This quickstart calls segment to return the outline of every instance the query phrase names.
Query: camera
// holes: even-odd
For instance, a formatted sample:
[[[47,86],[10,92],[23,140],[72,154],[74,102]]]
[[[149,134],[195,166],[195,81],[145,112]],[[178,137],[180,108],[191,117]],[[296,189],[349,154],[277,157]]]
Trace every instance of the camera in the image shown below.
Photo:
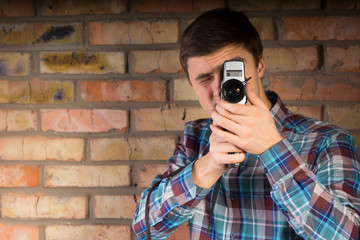
[[[220,86],[220,97],[229,102],[234,103],[245,104],[247,100],[246,95],[245,85],[247,81],[245,78],[245,73],[244,62],[240,60],[229,60],[224,62],[223,71],[223,79]]]
[[[223,79],[220,86],[220,97],[228,102],[233,103],[246,104],[247,99],[246,94],[245,85],[250,78],[246,79],[245,74],[244,62],[240,60],[229,60],[224,62],[223,71]],[[234,164],[228,164],[229,167],[240,167],[240,163],[236,163]],[[227,154],[239,154],[234,152],[230,152]]]

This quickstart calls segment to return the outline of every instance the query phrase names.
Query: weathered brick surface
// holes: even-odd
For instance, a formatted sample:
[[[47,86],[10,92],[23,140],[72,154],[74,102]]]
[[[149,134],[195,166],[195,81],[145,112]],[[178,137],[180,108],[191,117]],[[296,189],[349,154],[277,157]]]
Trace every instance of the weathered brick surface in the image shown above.
[[[0,103],[15,103],[22,104],[37,103],[41,104],[52,103],[64,103],[73,101],[74,97],[74,86],[72,82],[68,81],[47,81],[40,79],[35,78],[28,81],[16,81],[0,80]]]
[[[120,238],[126,240],[130,240],[130,226],[110,225],[49,225],[45,230],[46,240],[50,240],[73,239],[79,239],[83,240],[88,239],[96,239],[109,240],[118,239]]]
[[[21,239],[26,240],[39,240],[40,234],[39,228],[38,227],[30,226],[16,225],[4,224],[0,224],[0,240],[17,240]]]
[[[275,39],[275,24],[273,20],[268,18],[250,18],[250,20],[256,29],[259,33],[261,39],[264,40],[271,40]]]
[[[82,161],[84,158],[84,140],[79,138],[51,138],[39,136],[12,136],[10,137],[0,137],[0,145],[2,146],[0,149],[0,159],[3,160],[38,161],[47,161],[51,160],[64,161]]]
[[[13,0],[9,1],[0,1],[0,9],[1,15],[0,13],[0,18],[9,17],[19,17],[30,16],[34,16],[35,9],[34,8],[34,1],[32,0]]]
[[[202,110],[195,93],[181,67],[178,55],[182,32],[202,11],[223,6],[245,11],[263,39],[266,69],[263,81],[266,88],[277,92],[292,112],[327,121],[349,130],[358,145],[360,144],[359,114],[360,96],[360,34],[358,30],[360,5],[357,0],[301,0],[286,1],[232,0],[202,0],[198,1],[154,0],[141,1],[111,0],[104,1],[42,0],[0,0],[0,199],[0,240],[120,239],[129,240],[135,239],[130,226],[136,205],[139,201],[142,190],[150,185],[156,175],[165,172],[167,159],[171,158],[176,143],[181,137],[185,122],[209,116]],[[188,224],[183,224],[169,239],[189,239]]]
[[[224,0],[212,0],[214,1],[200,0],[196,1],[190,0],[177,1],[171,0],[165,0],[161,1],[155,0],[148,0],[146,1],[139,1],[136,5],[136,9],[141,12],[174,12],[172,13],[179,12],[201,12],[216,8],[224,7]]]
[[[9,109],[7,110],[0,110],[0,132],[28,131],[36,130],[37,128],[37,118],[36,113],[35,111],[27,110],[19,110]]]
[[[359,60],[360,52],[360,45],[355,46],[355,45],[346,48],[332,47],[328,47],[327,51],[328,55],[328,62],[329,68],[331,72],[360,72],[360,64]]]
[[[100,195],[94,197],[95,201],[95,218],[119,218],[132,219],[137,205],[135,201],[134,196],[124,195]]]
[[[319,66],[319,62],[318,49],[315,47],[297,47],[293,48],[270,48],[264,49],[264,56],[267,69],[271,71],[310,71],[314,70]]]
[[[360,103],[355,105],[337,106],[333,106],[329,107],[327,113],[329,117],[329,121],[334,124],[346,129],[354,129],[359,130],[360,128]]]
[[[114,73],[121,74],[125,72],[124,65],[124,52],[40,52],[40,73],[52,73],[75,74],[101,74]]]
[[[178,25],[177,21],[171,20],[162,20],[160,21],[137,21],[103,22],[105,21],[97,22],[92,22],[89,24],[90,32],[90,40],[91,44],[98,45],[127,44],[152,44],[171,43],[175,43],[178,39]]]
[[[299,114],[304,116],[313,118],[319,120],[323,120],[322,113],[322,107],[320,106],[288,106],[289,110],[294,113]]]
[[[59,132],[107,132],[111,130],[120,131],[125,131],[128,127],[128,111],[123,110],[101,109],[93,109],[89,110],[85,109],[42,109],[41,114],[42,130],[47,131],[49,130]]]
[[[39,166],[26,166],[22,165],[6,166],[1,166],[0,164],[0,173],[1,171],[0,180],[0,187],[32,187],[39,186]]]
[[[319,9],[321,5],[321,1],[319,0],[307,0],[299,1],[301,0],[289,1],[268,1],[246,0],[229,0],[229,2],[230,6],[238,10],[244,11],[245,10],[277,10],[275,9],[292,10],[302,9],[306,10],[315,9]]]
[[[30,66],[30,61],[31,55],[28,53],[5,52],[0,52],[0,76],[22,76],[29,75],[31,71]]]
[[[200,107],[180,107],[168,105],[160,109],[158,108],[140,109],[134,111],[135,119],[135,130],[138,131],[183,131],[185,123],[194,120],[201,118],[209,118],[210,116]]]
[[[156,81],[150,82],[139,80],[132,80],[130,81],[80,81],[81,96],[84,101],[89,102],[118,102],[116,101],[125,102],[166,102],[166,81]]]
[[[175,141],[173,137],[164,137],[161,136],[157,137],[141,137],[119,138],[96,138],[91,140],[91,159],[95,161],[118,160],[165,160],[170,157],[175,146]],[[164,146],[168,146],[165,149]]]
[[[284,18],[284,36],[283,36],[285,40],[330,40],[334,39],[341,40],[359,40],[358,27],[360,23],[360,17],[299,17],[295,18]]]
[[[31,44],[54,43],[82,43],[82,30],[83,26],[82,23],[27,23],[0,23],[0,44],[9,45],[27,45]]]
[[[43,184],[47,187],[115,187],[128,186],[130,183],[130,168],[128,165],[106,166],[87,166],[67,165],[65,166],[59,165],[55,166],[46,166],[44,170],[45,174],[44,179],[45,183]]]
[[[166,169],[166,165],[164,164],[145,164],[141,170],[140,175],[139,173],[138,183],[139,187],[149,187],[156,175],[162,174],[164,173]]]
[[[131,72],[140,73],[153,73],[151,72],[160,73],[176,73],[183,72],[180,64],[179,57],[179,51],[175,50],[164,50],[160,51],[133,51],[130,57],[133,63],[130,66]]]
[[[279,76],[274,76],[276,75],[270,77],[270,83],[269,88],[277,93],[285,100],[326,100],[349,101],[360,101],[360,88],[357,77],[349,76]]]
[[[54,16],[74,15],[91,14],[115,14],[124,13],[127,9],[126,0],[116,0],[104,1],[90,0],[85,3],[83,1],[61,0],[47,0],[42,2],[41,9],[41,15]]]
[[[24,219],[43,218],[66,219],[83,219],[87,217],[87,204],[88,200],[87,197],[65,196],[51,196],[29,195],[25,195],[8,193],[1,196],[1,200],[2,208],[1,217],[6,218],[19,218]]]
[[[193,90],[191,85],[188,79],[186,78],[177,78],[179,79],[174,79],[174,89],[173,87],[174,95],[174,100],[177,101],[186,101],[188,100],[197,101],[197,98],[194,90]]]

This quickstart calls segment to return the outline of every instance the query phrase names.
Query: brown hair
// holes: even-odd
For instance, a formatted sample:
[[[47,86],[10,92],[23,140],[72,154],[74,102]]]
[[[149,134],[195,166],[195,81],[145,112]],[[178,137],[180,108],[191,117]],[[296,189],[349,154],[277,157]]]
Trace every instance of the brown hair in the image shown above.
[[[241,12],[234,11],[226,8],[209,10],[202,14],[187,27],[183,34],[181,42],[180,53],[180,61],[183,69],[187,74],[187,61],[189,57],[202,56],[208,55],[213,53],[228,45],[238,45],[243,47],[253,55],[257,67],[263,52],[263,48],[260,37],[257,31],[251,23],[248,17]]]

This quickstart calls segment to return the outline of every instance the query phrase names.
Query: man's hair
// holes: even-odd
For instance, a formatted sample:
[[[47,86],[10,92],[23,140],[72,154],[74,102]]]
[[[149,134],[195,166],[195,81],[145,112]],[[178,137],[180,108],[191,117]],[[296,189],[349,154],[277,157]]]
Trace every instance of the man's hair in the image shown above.
[[[257,31],[251,23],[248,17],[242,13],[225,8],[208,11],[202,14],[187,27],[183,34],[181,42],[180,53],[180,61],[183,69],[188,75],[188,69],[187,62],[189,57],[195,57],[208,55],[217,51],[226,46],[233,45],[238,45],[243,47],[253,55],[256,68],[263,53],[263,48],[260,37]]]

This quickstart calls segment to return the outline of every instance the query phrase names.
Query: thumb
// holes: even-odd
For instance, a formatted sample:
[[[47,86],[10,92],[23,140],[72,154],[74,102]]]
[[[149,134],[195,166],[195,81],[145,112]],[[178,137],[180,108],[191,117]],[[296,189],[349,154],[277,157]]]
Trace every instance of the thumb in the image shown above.
[[[262,108],[267,109],[266,105],[263,102],[252,90],[251,84],[249,83],[247,83],[245,87],[246,87],[246,93],[247,99],[251,104]]]

